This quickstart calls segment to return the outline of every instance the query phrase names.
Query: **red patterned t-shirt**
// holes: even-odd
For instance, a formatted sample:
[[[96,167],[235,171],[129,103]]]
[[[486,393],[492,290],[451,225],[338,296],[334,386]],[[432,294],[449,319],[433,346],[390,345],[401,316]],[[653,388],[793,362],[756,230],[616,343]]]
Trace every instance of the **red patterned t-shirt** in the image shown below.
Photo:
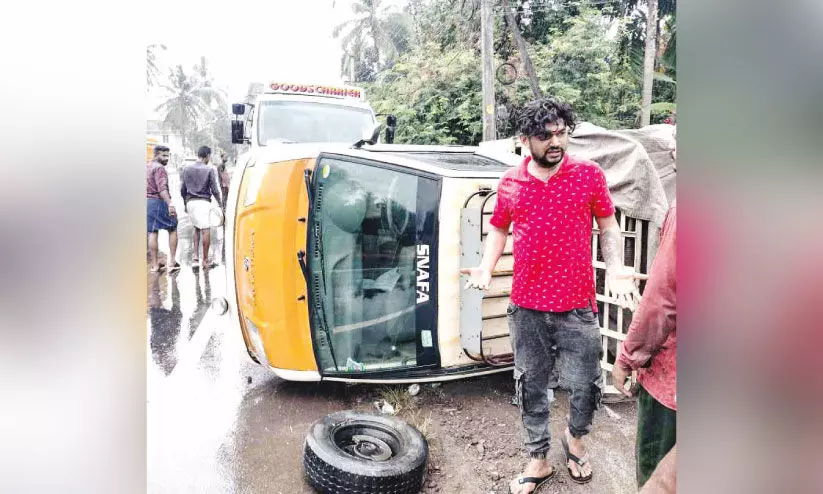
[[[511,301],[518,306],[542,311],[561,312],[590,306],[596,311],[594,275],[591,247],[592,217],[607,217],[615,213],[603,170],[594,162],[577,159],[566,154],[557,172],[545,183],[528,173],[529,155],[521,165],[506,172],[498,185],[495,209],[490,222],[495,227],[508,229],[512,223],[514,267]]]

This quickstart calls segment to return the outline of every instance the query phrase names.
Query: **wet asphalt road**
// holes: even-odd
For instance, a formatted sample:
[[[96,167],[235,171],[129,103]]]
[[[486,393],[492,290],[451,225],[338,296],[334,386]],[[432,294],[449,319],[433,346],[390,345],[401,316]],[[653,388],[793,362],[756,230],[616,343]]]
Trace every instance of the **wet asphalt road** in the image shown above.
[[[179,213],[177,261],[184,267],[176,274],[151,274],[147,266],[148,285],[147,324],[147,431],[148,491],[154,493],[232,493],[236,492],[305,493],[313,492],[303,481],[300,466],[303,440],[310,424],[328,413],[352,407],[345,385],[284,382],[250,360],[239,333],[229,330],[225,319],[210,310],[211,298],[226,294],[222,228],[212,228],[211,256],[220,264],[211,270],[192,269],[192,227],[179,199],[174,202]],[[168,255],[168,235],[161,231],[159,239],[161,261]],[[171,191],[177,191],[176,175],[170,173]]]
[[[303,480],[301,466],[302,442],[311,423],[331,412],[356,407],[354,394],[347,386],[334,383],[295,383],[283,381],[250,360],[240,335],[228,330],[224,321],[208,308],[211,297],[224,292],[224,264],[207,272],[192,270],[189,266],[190,252],[183,248],[179,259],[187,264],[177,275],[149,275],[147,391],[147,441],[148,493],[313,493]]]

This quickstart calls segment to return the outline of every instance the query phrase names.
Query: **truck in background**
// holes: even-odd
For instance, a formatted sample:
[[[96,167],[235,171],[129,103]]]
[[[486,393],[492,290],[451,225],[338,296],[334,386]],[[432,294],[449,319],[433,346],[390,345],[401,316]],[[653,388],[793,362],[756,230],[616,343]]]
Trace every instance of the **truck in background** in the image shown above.
[[[250,153],[254,155],[263,148],[284,144],[305,143],[354,143],[377,124],[377,116],[372,108],[365,100],[363,89],[355,87],[272,82],[267,85],[253,84],[247,102],[233,104],[232,143],[241,145],[241,154]],[[393,115],[386,115],[386,126],[385,139],[387,143],[393,142],[396,119]]]

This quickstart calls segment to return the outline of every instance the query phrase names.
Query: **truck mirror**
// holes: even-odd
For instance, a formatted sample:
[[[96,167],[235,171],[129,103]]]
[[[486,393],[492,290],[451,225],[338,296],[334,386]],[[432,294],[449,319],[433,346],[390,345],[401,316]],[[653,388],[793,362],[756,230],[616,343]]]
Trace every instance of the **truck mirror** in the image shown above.
[[[242,144],[245,142],[244,129],[244,122],[241,120],[232,120],[231,123],[231,136],[233,144]]]
[[[241,103],[234,103],[236,104],[232,104],[232,112],[235,116],[236,115],[240,116],[245,114],[245,104]]]
[[[395,131],[397,120],[395,116],[389,113],[386,118],[386,123],[387,125],[385,133],[385,139],[387,144],[393,144],[395,135]]]
[[[367,128],[363,134],[362,140],[372,145],[376,144],[379,138],[380,130],[381,126],[378,122],[371,127],[372,128]]]
[[[353,144],[352,149],[361,149],[364,144],[368,144],[372,145],[376,144],[379,138],[381,125],[379,123],[375,123],[374,125],[368,128],[363,131],[362,138],[357,142]]]

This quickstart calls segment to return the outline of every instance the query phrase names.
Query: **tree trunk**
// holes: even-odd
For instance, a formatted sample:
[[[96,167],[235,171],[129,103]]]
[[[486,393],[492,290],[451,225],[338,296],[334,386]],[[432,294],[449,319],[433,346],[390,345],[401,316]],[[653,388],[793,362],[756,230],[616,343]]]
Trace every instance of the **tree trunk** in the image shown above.
[[[537,78],[528,53],[528,47],[525,41],[520,34],[515,17],[510,7],[508,0],[502,0],[502,4],[506,21],[511,30],[523,62],[528,78],[531,89],[535,98],[541,98],[541,93],[538,83]]]
[[[184,117],[184,107],[182,101],[179,106],[179,127],[181,134],[181,141],[183,145],[184,153],[187,146],[187,142],[185,130]]]
[[[356,76],[356,68],[359,62],[358,58],[350,57],[349,62],[349,78],[352,84],[357,83]]]
[[[496,131],[494,82],[493,73],[493,27],[494,19],[491,14],[491,0],[481,0],[481,42],[482,64],[482,102],[483,106],[482,113],[483,133],[482,140],[487,141],[497,139]]]
[[[372,32],[372,36],[374,44],[375,54],[377,62],[377,69],[379,72],[380,66],[380,52],[378,46],[379,42],[378,38],[377,13],[374,2],[371,2],[371,10],[369,19],[370,27]]]
[[[658,0],[648,0],[647,5],[648,9],[647,18],[644,61],[643,97],[642,95],[640,127],[649,125],[650,121],[652,98],[652,90],[654,78],[656,47],[657,21]]]

